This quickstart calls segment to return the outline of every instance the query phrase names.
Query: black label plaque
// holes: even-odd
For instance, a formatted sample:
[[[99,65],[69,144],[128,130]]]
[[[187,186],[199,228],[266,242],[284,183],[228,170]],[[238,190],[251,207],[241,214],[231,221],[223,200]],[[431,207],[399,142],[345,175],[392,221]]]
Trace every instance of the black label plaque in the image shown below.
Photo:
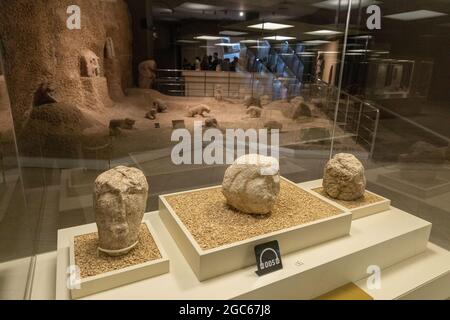
[[[270,242],[255,246],[255,252],[257,265],[258,269],[256,272],[258,276],[262,276],[275,271],[279,270],[283,268],[279,246],[278,241]]]

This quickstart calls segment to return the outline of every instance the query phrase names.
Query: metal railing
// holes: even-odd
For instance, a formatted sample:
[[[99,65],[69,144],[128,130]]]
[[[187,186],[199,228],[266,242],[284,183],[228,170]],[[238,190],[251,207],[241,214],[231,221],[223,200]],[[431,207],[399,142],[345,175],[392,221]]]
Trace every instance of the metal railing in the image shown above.
[[[337,88],[322,81],[310,84],[309,99],[316,99],[316,104],[330,119],[334,119],[336,105],[339,105],[338,110],[337,125],[344,131],[352,134],[356,142],[369,150],[369,157],[372,157],[374,152],[378,130],[378,126],[380,117],[380,110],[372,104],[348,93],[342,90],[339,99],[339,104],[337,104],[338,100],[337,96],[338,92]]]
[[[220,76],[211,76],[218,71],[198,71],[174,69],[159,69],[157,72],[157,79],[155,83],[155,89],[164,94],[174,96],[213,97],[217,86],[220,85],[224,97],[233,98],[241,98],[245,95],[250,95],[254,96],[267,95],[271,96],[275,100],[281,98],[281,87],[285,85],[288,97],[292,97],[300,94],[300,89],[301,83],[294,77],[277,77],[267,71],[260,72],[254,71],[250,72],[246,71],[240,72],[220,72]],[[191,75],[187,77],[184,76],[184,72],[190,72],[195,73],[195,76]],[[237,73],[241,75],[236,77]]]
[[[156,84],[157,91],[170,95],[204,97],[213,96],[217,85],[221,85],[223,97],[242,97],[242,93],[254,95],[271,94],[273,101],[281,98],[280,89],[283,85],[287,85],[287,96],[292,97],[301,94],[309,100],[315,99],[316,104],[330,119],[334,119],[338,91],[336,87],[320,80],[305,84],[300,84],[296,78],[290,80],[277,77],[265,72],[245,72],[247,76],[243,82],[239,84],[232,80],[232,75],[237,72],[221,72],[221,77],[208,77],[208,72],[216,71],[198,71],[198,81],[188,83],[182,73],[189,70],[169,69],[159,69]],[[354,137],[355,141],[364,147],[369,151],[369,157],[373,156],[378,129],[380,110],[372,104],[341,90],[338,113],[337,124],[340,128]],[[196,85],[196,89],[193,95],[189,85]],[[270,84],[262,84],[263,77]]]
[[[185,80],[183,76],[183,72],[187,70],[171,69],[157,69],[157,76],[155,86],[156,90],[162,93],[167,95],[178,96],[185,96]]]

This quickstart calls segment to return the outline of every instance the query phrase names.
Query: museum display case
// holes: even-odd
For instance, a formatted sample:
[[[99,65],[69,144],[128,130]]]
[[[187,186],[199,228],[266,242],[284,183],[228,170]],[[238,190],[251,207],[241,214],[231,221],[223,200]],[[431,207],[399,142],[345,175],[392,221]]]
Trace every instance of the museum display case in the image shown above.
[[[0,1],[0,299],[190,299],[416,299],[450,299],[450,94],[447,86],[450,75],[449,45],[450,5],[441,0],[415,1],[318,0],[314,1],[216,1],[88,0]]]

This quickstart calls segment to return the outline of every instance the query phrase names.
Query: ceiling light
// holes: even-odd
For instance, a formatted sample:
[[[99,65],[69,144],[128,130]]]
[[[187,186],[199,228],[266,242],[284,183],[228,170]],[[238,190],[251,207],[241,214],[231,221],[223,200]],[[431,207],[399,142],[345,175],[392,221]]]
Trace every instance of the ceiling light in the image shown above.
[[[244,16],[244,12],[242,10],[240,13],[239,11],[239,16],[242,17]]]
[[[266,23],[262,23],[248,26],[248,28],[251,28],[265,30],[277,30],[289,28],[294,27],[293,25],[282,24],[269,22],[264,22]]]
[[[324,9],[334,10],[338,9],[340,4],[340,10],[342,11],[347,10],[349,2],[348,0],[328,0],[313,4],[313,6]],[[379,4],[380,2],[381,1],[367,0],[353,0],[351,2],[352,8],[358,8],[359,4],[360,1],[361,1],[361,7],[366,7],[373,4]]]
[[[373,37],[370,35],[361,35],[357,36],[350,36],[351,39],[370,39]]]
[[[328,36],[340,34],[343,32],[332,30],[315,30],[317,31],[304,32],[307,34],[311,35]]]
[[[388,51],[374,51],[374,53],[379,54],[390,54],[390,52]]]
[[[383,17],[387,18],[404,21],[418,20],[421,19],[431,18],[448,15],[446,13],[436,12],[437,11],[423,10],[419,10],[415,11],[404,12],[385,16]]]
[[[319,51],[319,54],[338,54],[341,52],[335,51]]]
[[[194,10],[224,10],[225,8],[223,7],[211,5],[204,4],[198,3],[189,2],[185,2],[176,8],[179,8],[177,9]]]
[[[225,31],[220,31],[219,34],[223,35],[234,36],[238,36],[247,34],[247,32],[234,31],[228,30],[223,30]]]
[[[298,52],[297,55],[302,56],[314,56],[317,54],[314,52]]]
[[[242,43],[258,43],[259,41],[260,40],[248,39],[246,39],[244,40],[239,41]]]
[[[351,49],[353,50],[349,50],[349,52],[359,53],[363,53],[372,52],[372,50],[364,49]]]
[[[217,36],[213,36],[201,35],[203,36],[198,36],[193,39],[204,40],[219,40],[223,38],[224,37]]]
[[[331,43],[330,41],[322,40],[310,40],[306,41],[303,41],[301,44],[308,46],[309,45],[319,45],[324,44]]]
[[[216,43],[215,46],[221,46],[230,47],[239,45],[239,43]]]
[[[291,40],[296,39],[295,37],[283,36],[267,36],[269,37],[264,37],[264,39],[269,40],[282,41],[287,40]]]
[[[249,48],[260,49],[266,49],[270,48],[270,46],[266,46],[262,45],[263,46],[252,46]]]

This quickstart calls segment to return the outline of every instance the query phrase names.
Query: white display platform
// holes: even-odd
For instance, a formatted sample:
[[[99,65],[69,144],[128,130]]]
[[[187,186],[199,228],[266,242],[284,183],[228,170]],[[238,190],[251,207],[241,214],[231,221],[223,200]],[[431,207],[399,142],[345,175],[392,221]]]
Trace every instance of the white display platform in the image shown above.
[[[376,300],[387,300],[400,299],[419,300],[430,299],[441,300],[450,298],[450,252],[436,245],[429,243],[426,251],[383,270],[381,273],[381,287],[377,289],[368,288],[368,284],[367,279],[362,279],[355,284]]]
[[[322,201],[338,209],[340,213],[329,217],[255,237],[207,250],[202,249],[178,216],[167,200],[168,197],[200,191],[220,188],[220,186],[200,189],[159,196],[159,213],[162,220],[200,281],[202,281],[255,264],[254,247],[260,244],[278,240],[282,256],[301,249],[348,235],[351,227],[352,215],[348,210],[327,199],[322,197]],[[320,198],[309,190],[299,187],[315,197]],[[296,185],[284,178],[287,183]]]
[[[396,208],[353,221],[349,236],[330,241],[283,256],[283,269],[262,277],[255,275],[256,265],[232,272],[203,282],[199,281],[160,219],[158,212],[151,212],[143,218],[151,223],[171,261],[171,269],[170,273],[137,282],[90,296],[85,299],[152,299],[156,300],[173,299],[304,299],[312,299],[350,282],[354,282],[367,277],[367,266],[376,265],[383,269],[425,251],[431,228],[431,224]],[[70,293],[66,286],[67,275],[66,271],[69,264],[69,247],[71,234],[82,231],[86,225],[58,231],[58,240],[56,283],[56,299],[70,299]]]
[[[156,245],[162,258],[130,266],[120,269],[85,278],[79,279],[79,288],[71,288],[71,295],[73,299],[77,299],[103,291],[124,285],[163,274],[168,273],[170,269],[169,259],[160,242],[155,231],[149,222],[144,222]],[[74,234],[71,236],[69,252],[70,265],[76,265],[75,250],[75,237],[86,234],[95,233],[97,232],[97,227],[95,225],[91,224],[85,227],[81,234]],[[78,277],[80,275],[73,274],[73,276]]]
[[[404,209],[433,223],[433,231],[431,240],[435,243],[446,248],[450,242],[450,225],[448,222],[448,218],[450,214],[450,207],[449,202],[450,192],[445,193],[428,198],[420,197],[414,195],[395,188],[379,181],[380,175],[397,171],[399,167],[398,165],[391,165],[382,167],[366,170],[366,178],[373,186],[377,188],[377,192],[382,193],[389,198],[394,199],[404,207]],[[450,168],[444,171],[439,171],[439,177],[443,177],[446,178],[446,174],[449,174]]]
[[[388,210],[389,210],[391,204],[390,200],[372,192],[366,190],[366,192],[373,194],[382,199],[378,202],[350,209],[348,209],[353,215],[353,220],[357,219]],[[330,199],[321,195],[313,190],[314,189],[322,187],[322,179],[318,179],[320,180],[316,180],[298,184],[306,189],[310,190],[316,195],[323,199],[334,202]]]

